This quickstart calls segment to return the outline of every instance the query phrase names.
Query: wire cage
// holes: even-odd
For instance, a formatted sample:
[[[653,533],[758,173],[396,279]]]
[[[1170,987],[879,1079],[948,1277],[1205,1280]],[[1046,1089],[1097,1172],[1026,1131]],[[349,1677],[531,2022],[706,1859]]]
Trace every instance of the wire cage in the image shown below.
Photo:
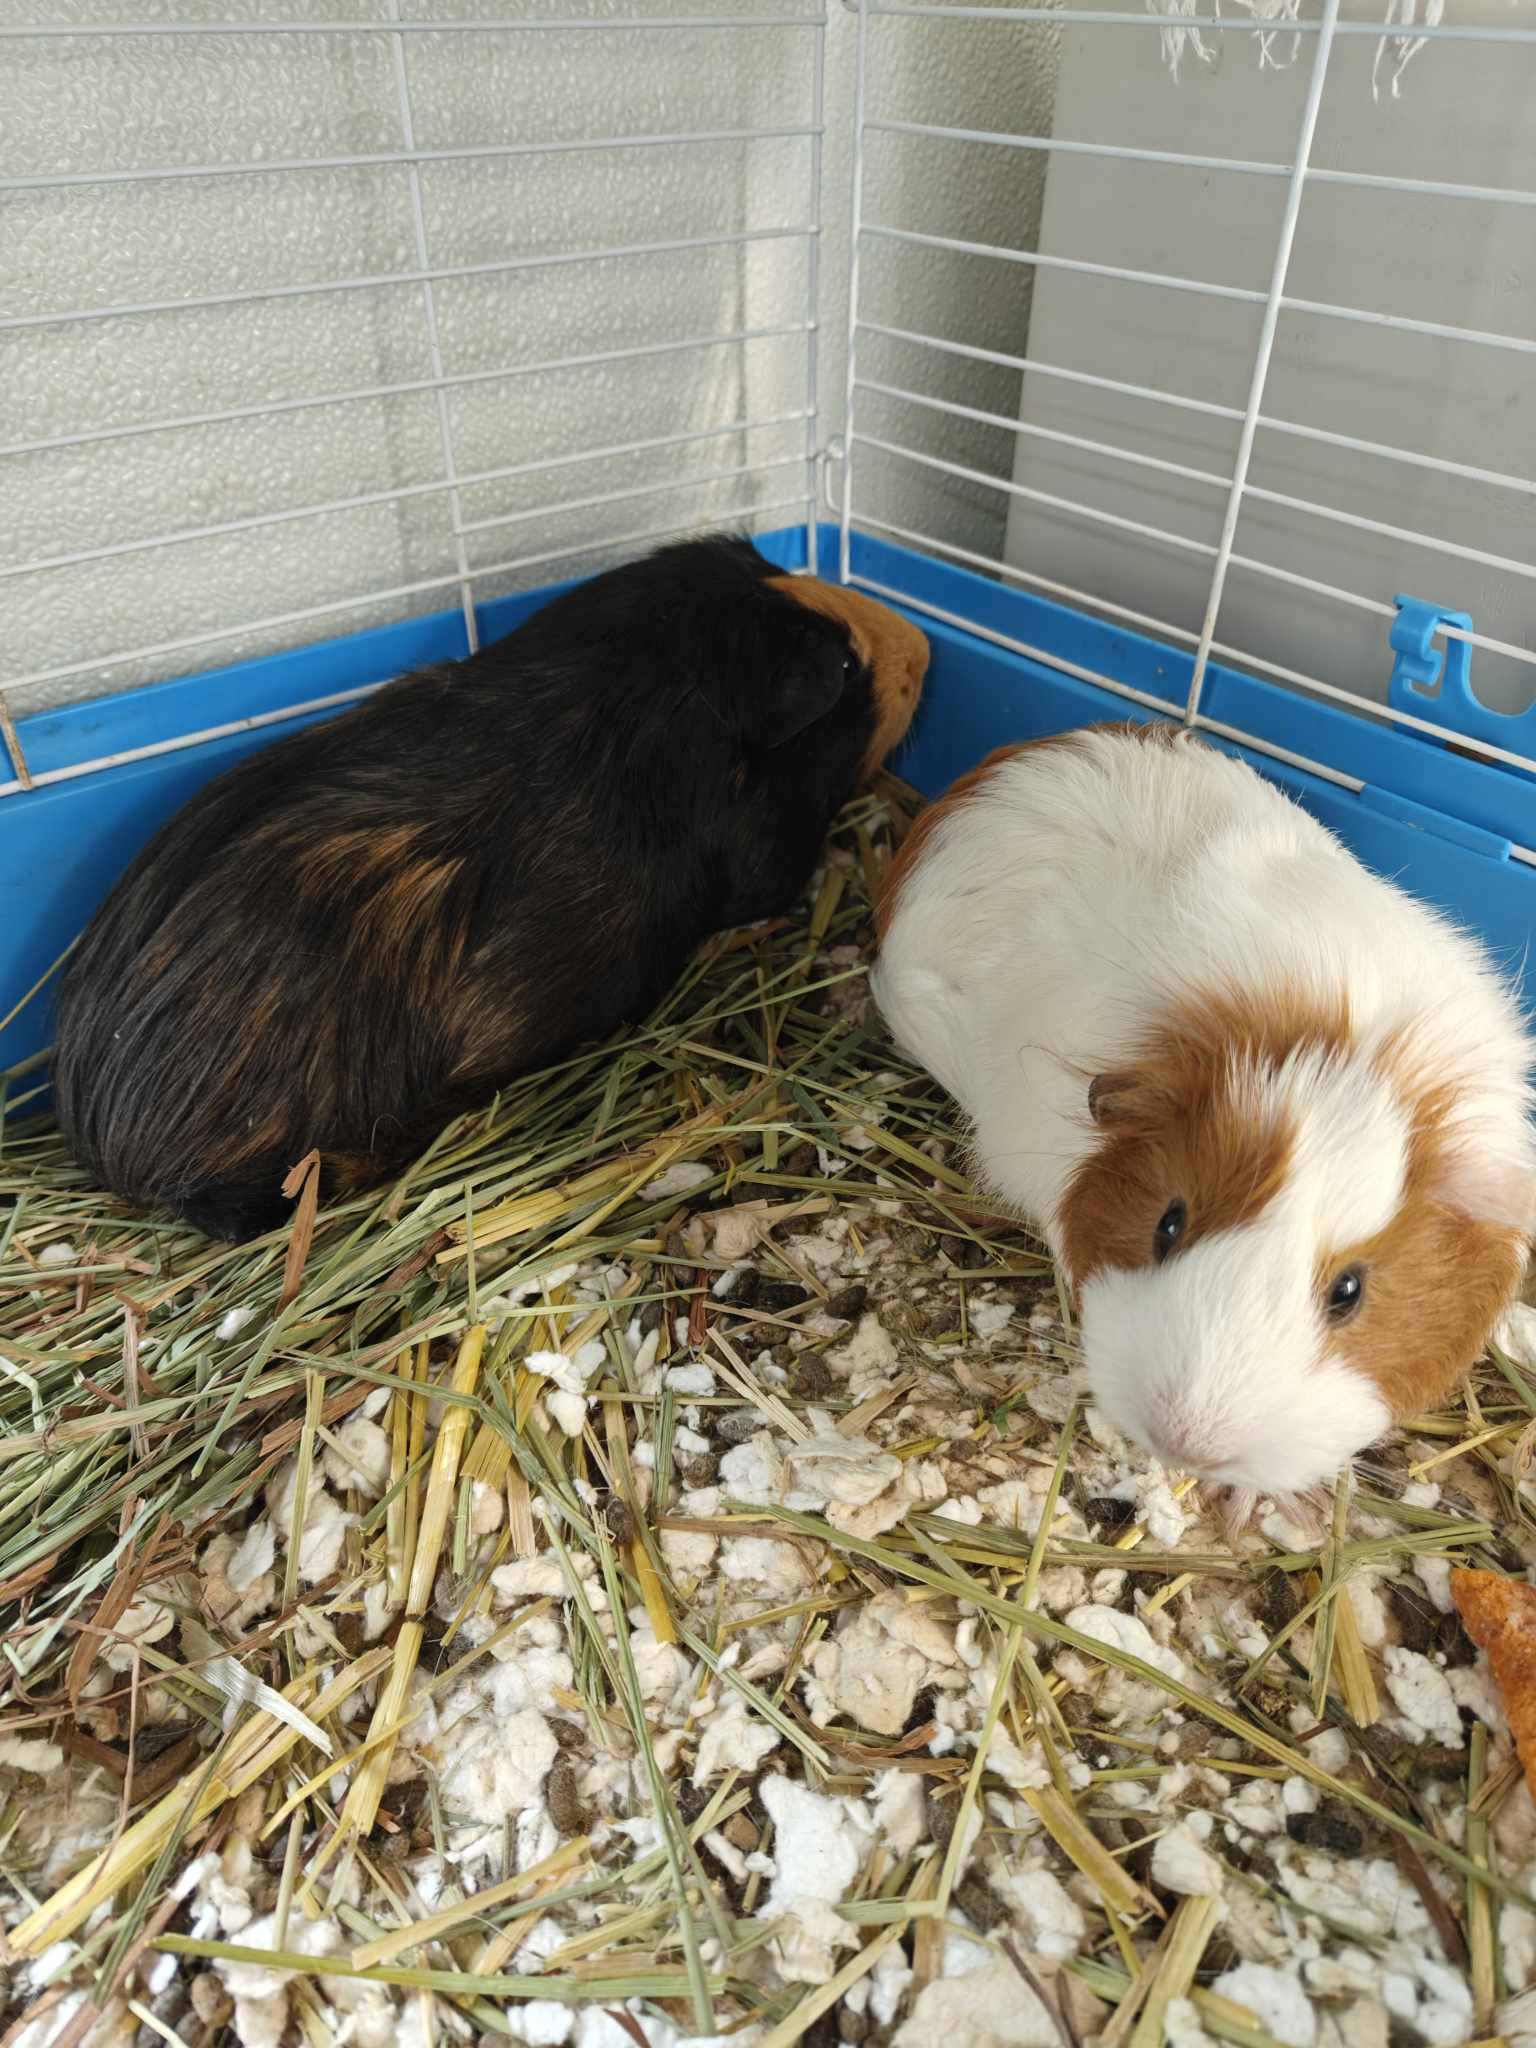
[[[422,661],[458,655],[507,630],[548,590],[671,533],[735,524],[787,566],[842,578],[911,610],[934,639],[932,686],[902,772],[932,792],[994,745],[1110,715],[1182,719],[1273,774],[1373,864],[1473,923],[1518,962],[1536,913],[1536,724],[1530,639],[1536,139],[1528,114],[1536,29],[1509,0],[1391,0],[1282,0],[1228,19],[1180,0],[1141,8],[935,4],[897,0],[586,13],[356,0],[339,13],[291,0],[238,20],[177,0],[141,19],[129,0],[28,0],[0,26],[0,574],[2,1065],[28,1064],[47,1041],[46,1002],[27,1001],[126,859],[178,802],[237,755]]]

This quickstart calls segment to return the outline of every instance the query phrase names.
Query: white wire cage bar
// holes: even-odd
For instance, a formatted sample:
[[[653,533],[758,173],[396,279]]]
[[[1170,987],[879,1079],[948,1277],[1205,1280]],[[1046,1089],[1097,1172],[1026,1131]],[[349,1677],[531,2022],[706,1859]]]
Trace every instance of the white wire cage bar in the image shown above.
[[[310,21],[234,19],[214,22],[109,22],[0,24],[0,40],[277,35],[471,34],[672,29],[685,30],[821,25],[825,17],[817,14],[737,14],[724,15],[452,18],[391,22],[350,17]],[[1069,24],[1165,30],[1171,28],[1252,33],[1252,21],[1215,14],[1160,14],[1116,9],[908,4],[895,0],[872,0],[865,11],[874,16],[1022,23],[1054,27]],[[1338,21],[1335,34],[1376,39],[1397,34],[1413,40],[1536,44],[1536,28],[1466,23],[1416,23],[1399,28],[1380,21]],[[1320,20],[1287,18],[1265,25],[1286,36],[1318,34]]]
[[[334,407],[377,399],[488,384],[518,378],[686,353],[692,351],[814,334],[815,322],[801,321],[591,352],[586,352],[480,370],[367,385],[348,390],[308,394],[189,414],[179,414],[0,446],[0,458],[58,450],[216,424],[278,416],[285,413]]]
[[[96,38],[244,38],[385,37],[399,146],[281,153],[225,161],[21,166],[0,176],[0,194],[61,202],[99,190],[260,180],[255,190],[313,174],[378,173],[403,178],[411,263],[198,292],[117,297],[107,304],[0,309],[0,339],[165,316],[169,319],[354,294],[416,296],[428,374],[391,376],[201,408],[149,408],[149,415],[13,437],[0,458],[79,457],[151,438],[410,400],[432,406],[438,438],[437,471],[381,488],[329,493],[223,518],[185,521],[0,562],[0,580],[9,583],[124,561],[153,574],[165,551],[442,502],[451,570],[359,584],[355,590],[62,659],[8,667],[5,690],[110,681],[162,659],[173,671],[233,640],[245,650],[292,643],[293,629],[392,608],[411,613],[456,590],[470,648],[476,646],[478,593],[604,554],[711,525],[799,520],[815,566],[820,195],[826,66],[824,10],[410,20],[400,0],[389,0],[385,20],[3,23],[0,42],[78,43]],[[606,39],[719,33],[793,30],[808,53],[808,101],[785,118],[657,123],[617,123],[589,134],[525,134],[484,142],[421,131],[413,100],[411,40],[581,33],[599,65]],[[802,152],[787,191],[791,218],[709,228],[702,208],[697,232],[584,238],[457,262],[435,247],[422,181],[427,175],[546,161],[681,162],[725,149],[744,164],[762,146]],[[541,273],[623,263],[640,278],[670,259],[740,263],[776,249],[798,250],[804,277],[797,317],[720,320],[712,330],[558,350],[536,349],[487,366],[462,367],[446,341],[437,294],[469,283],[512,290]],[[787,366],[774,374],[799,386],[799,404],[738,408],[694,426],[682,410],[672,431],[600,439],[571,426],[550,451],[490,464],[464,461],[449,401],[506,388],[651,374],[658,392],[689,362],[753,363],[764,350]],[[15,770],[0,795],[121,764],[122,751],[32,775],[2,692],[0,726]],[[147,754],[198,744],[233,729],[211,703],[208,724]],[[547,476],[551,487],[498,506],[485,487],[535,484]],[[484,560],[480,541],[516,535],[519,551]],[[690,464],[690,450],[708,457],[716,445],[738,457]],[[701,508],[689,519],[675,507],[681,497]],[[799,470],[799,490],[785,493],[784,475]],[[751,486],[746,503],[727,494]]]
[[[1495,332],[1423,320],[1410,315],[1306,299],[1281,292],[1275,301],[1268,291],[1052,254],[1034,249],[1004,247],[947,235],[931,234],[881,223],[865,223],[863,236],[1044,269],[1050,268],[1266,308],[1275,302],[1277,310],[1315,315],[1321,318],[1393,329],[1424,336],[1536,355],[1536,337]]]
[[[880,530],[923,550],[951,556],[987,573],[1021,583],[1139,627],[1156,636],[1199,648],[1202,634],[1161,617],[1131,608],[1080,587],[1067,585],[1014,564],[896,524],[875,514],[859,511],[858,525]],[[1219,545],[1137,522],[864,433],[858,443],[950,475],[1038,503],[1067,516],[1087,518],[1138,538],[1183,550],[1216,562]],[[1430,737],[1443,737],[1442,727],[1391,705],[1362,699],[1359,695],[1244,648],[1212,639],[1206,649],[1241,667],[1256,668],[1332,701]],[[1023,643],[1004,639],[1002,644],[1097,683],[1127,699],[1182,714],[1191,725],[1204,723],[1197,707],[1137,690],[1103,671],[1085,669]],[[1313,579],[1301,579],[1271,562],[1229,551],[1228,568],[1304,585],[1308,590],[1394,619],[1396,607]],[[1470,736],[1458,736],[1457,744],[1485,759],[1529,770],[1529,757]],[[1443,624],[1436,630],[1534,664],[1536,655],[1516,645]],[[1312,766],[1331,779],[1348,783],[1352,779],[1309,757],[1296,756],[1297,764]],[[909,594],[901,601],[922,609],[923,600]],[[868,582],[851,571],[850,581]]]
[[[1047,362],[1031,355],[1020,356],[865,320],[858,331],[1106,391],[1173,408],[1239,422],[1244,416],[1239,408]],[[1259,429],[1530,496],[1536,494],[1536,480],[1261,413],[1256,422]],[[1160,460],[1123,447],[866,378],[856,378],[855,388],[966,417],[1013,432],[1053,440],[1111,458],[1204,482],[1227,484],[1226,476]],[[1395,605],[1317,578],[1304,578],[1278,564],[1234,554],[1233,565],[1313,592],[1389,620],[1396,618]],[[1493,635],[1442,621],[1438,633],[1521,663],[1536,666],[1536,651]],[[1175,624],[1062,585],[1067,597],[1178,638],[1198,638]],[[1020,580],[1030,580],[1017,566],[934,541],[927,544],[968,558],[976,566]],[[1088,520],[1105,518],[1099,507],[1078,503],[1071,510]],[[1286,501],[1329,517],[1332,509],[1295,499]],[[1158,535],[1173,545],[1182,545],[1184,535]],[[1282,497],[1256,488],[1250,494],[1260,499]],[[1036,579],[1042,589],[1055,588],[1048,579]],[[866,524],[884,524],[865,514]]]
[[[1099,375],[1026,355],[1020,356],[873,321],[860,321],[859,332],[887,337],[942,352],[960,355],[1045,378],[1056,378],[1195,413],[1239,421],[1243,416],[1242,408]],[[1261,413],[1256,421],[1259,428],[1521,493],[1536,493],[1536,480],[1336,431]],[[1008,421],[1010,428],[1021,423]]]
[[[459,477],[448,400],[441,382],[444,370],[441,334],[434,283],[425,277],[421,289],[422,313],[430,367],[435,384],[433,399],[442,461],[451,510],[460,607],[470,652],[477,651],[479,640],[474,594],[464,536]],[[419,270],[427,273],[431,262],[426,216],[423,204],[419,162],[415,161],[415,119],[403,37],[397,32],[389,37],[392,71],[397,93],[398,115],[407,164],[407,174],[414,252]],[[388,16],[398,23],[400,13],[399,0],[387,0]]]
[[[1123,617],[1169,637],[1197,642],[1200,635],[1173,622],[1032,573],[1013,564],[932,538],[914,542],[969,561],[973,566],[1017,580],[1029,581],[1108,615]],[[1303,589],[1390,621],[1397,617],[1397,606],[1317,578],[1303,576],[1278,564],[1233,551],[1231,566]],[[1095,506],[1053,497],[1047,501],[1072,515],[1142,533],[1166,544],[1199,552],[1215,552],[1208,545],[1182,535],[1125,522]],[[1518,644],[1443,620],[1436,630],[1446,638],[1464,642],[1528,665],[1536,665],[1536,653]],[[1020,430],[1090,450],[1211,481],[1210,473],[1191,471],[1181,465],[1166,465],[1105,444],[1025,423]],[[999,416],[928,397],[916,401],[913,394],[861,379],[856,388],[909,399],[945,411],[959,411],[990,424],[1004,424]],[[890,443],[869,441],[889,452],[940,467],[940,459]],[[958,465],[952,473],[1002,489],[1003,481]],[[898,529],[870,514],[862,514],[863,523],[896,533]],[[1009,485],[1020,494],[1043,499],[1048,495]]]
[[[928,4],[903,4],[903,0],[870,0],[867,10],[871,15],[941,20],[1028,23],[1042,26],[1079,25],[1213,31],[1309,36],[1322,32],[1322,18],[1284,18],[1252,20],[1206,14],[1099,9]],[[1386,36],[1400,36],[1408,40],[1480,42],[1528,44],[1536,41],[1536,29],[1464,23],[1415,23],[1398,27],[1387,21],[1339,19],[1333,33],[1379,40]]]
[[[594,447],[579,448],[554,456],[306,505],[94,547],[0,567],[0,581],[124,555],[146,553],[194,541],[415,498],[457,493],[471,486],[634,454],[671,450],[722,437],[755,433],[802,422],[809,416],[804,408],[776,415],[731,420],[712,427]],[[576,509],[576,501],[556,501],[468,522],[455,510],[456,529],[467,534],[509,521]],[[712,480],[707,473],[650,481],[623,494],[630,497]],[[730,475],[777,465],[789,458],[775,458],[734,467]],[[599,497],[581,503],[605,502]]]
[[[1013,652],[1042,662],[1110,691],[1124,700],[1158,712],[1177,711],[1171,700],[1138,689],[1096,668],[1064,659],[1057,650],[1042,648],[937,605],[918,602],[908,593],[874,578],[859,577],[862,586],[895,602],[920,609],[935,619]],[[1359,777],[1203,713],[1197,719],[1198,727],[1318,776],[1340,788],[1358,792],[1366,786]],[[867,523],[913,545],[966,557],[968,551],[876,518]],[[1087,602],[1113,612],[1121,609],[1064,586],[1051,586],[1055,592],[1073,602]],[[1536,867],[1536,847],[1511,846],[1511,858]],[[1021,577],[1021,572],[1006,564],[986,564],[984,558],[970,557],[976,566],[989,566],[1008,576]],[[1441,729],[1411,718],[1405,722],[1438,737]],[[1519,766],[1530,766],[1523,756],[1500,756]],[[1039,586],[1044,580],[1023,575],[1021,579]],[[1120,612],[1135,623],[1138,614]]]
[[[593,32],[726,30],[785,27],[817,27],[825,24],[824,14],[804,12],[780,14],[733,13],[666,16],[506,17],[380,20],[336,18],[307,21],[285,20],[235,20],[211,22],[111,22],[0,24],[0,40],[71,40],[126,37],[315,36],[416,34],[420,35]]]
[[[0,318],[0,333],[50,325],[65,325],[228,306],[257,304],[280,299],[436,283],[469,278],[503,276],[522,271],[627,258],[641,258],[701,249],[739,247],[758,242],[811,237],[817,232],[810,223],[530,254],[475,263],[369,274],[245,290]]]
[[[685,531],[664,500],[803,470],[801,492],[709,512],[713,522],[790,512],[805,523],[810,566],[816,568],[818,470],[827,437],[817,403],[824,353],[823,162],[828,125],[826,12],[403,19],[400,0],[379,20],[3,23],[0,41],[12,46],[110,39],[385,37],[399,146],[194,163],[29,169],[0,177],[0,193],[48,198],[86,191],[364,171],[402,174],[411,262],[251,287],[0,314],[0,336],[352,294],[416,294],[428,372],[13,438],[0,459],[106,448],[135,439],[401,399],[429,399],[437,431],[437,472],[411,481],[40,553],[0,565],[0,581],[140,557],[149,567],[167,550],[354,513],[441,504],[450,566],[343,594],[8,674],[10,690],[98,676],[388,604],[420,609],[455,592],[474,646],[477,592],[496,579]],[[1326,448],[1530,500],[1536,481],[1520,473],[1291,417],[1266,400],[1277,327],[1290,317],[1518,356],[1536,353],[1536,320],[1514,321],[1512,332],[1307,295],[1291,287],[1291,246],[1307,194],[1328,191],[1523,214],[1536,202],[1536,189],[1317,163],[1313,141],[1338,38],[1507,46],[1520,62],[1536,27],[1456,21],[1397,30],[1377,18],[1345,19],[1336,0],[1273,32],[1297,36],[1308,86],[1290,158],[1146,147],[1112,134],[1080,136],[928,119],[925,107],[875,108],[869,75],[872,43],[933,25],[958,38],[980,29],[1197,30],[1238,38],[1256,33],[1251,22],[1105,8],[931,5],[859,0],[851,93],[831,120],[851,133],[852,171],[838,574],[851,581],[854,525],[1129,625],[1195,654],[1192,682],[1182,703],[1154,700],[1200,726],[1205,669],[1213,657],[1412,730],[1435,734],[1435,725],[1239,642],[1222,624],[1232,578],[1304,591],[1352,615],[1390,621],[1396,606],[1344,576],[1306,573],[1239,541],[1245,513],[1267,507],[1341,534],[1441,555],[1457,577],[1469,569],[1527,584],[1536,571],[1526,559],[1251,478],[1250,465],[1269,447]],[[605,36],[766,30],[805,31],[810,49],[809,104],[793,118],[477,142],[423,142],[412,96],[412,51],[420,37],[500,38],[578,32],[600,53]],[[883,214],[868,173],[877,146],[1037,153],[1280,186],[1284,200],[1264,285],[1148,268],[1047,246],[1012,246]],[[861,281],[872,251],[887,249],[1062,275],[1248,309],[1260,322],[1243,403],[1196,396],[1051,360],[1030,341],[1015,351],[901,325],[863,310]],[[511,253],[475,261],[435,260],[423,179],[454,166],[586,157],[689,158],[712,146],[803,148],[798,205],[786,221]],[[470,281],[511,291],[537,272],[612,262],[644,267],[694,252],[745,252],[792,244],[804,259],[801,318],[723,321],[718,329],[459,368],[445,340],[439,295]],[[524,461],[466,465],[457,444],[451,399],[509,381],[628,365],[668,366],[696,353],[761,345],[799,354],[801,403],[658,434],[569,447]],[[892,517],[868,458],[1037,507],[1055,519],[1203,565],[1207,593],[1199,626],[1170,618],[1107,584],[1052,575],[943,532],[940,518]],[[1237,429],[1231,457],[1213,466],[1203,446],[1188,458],[1010,413],[927,386],[922,371],[886,374],[866,365],[882,344],[912,350],[920,360],[969,362]],[[1201,495],[1213,508],[1214,538],[1034,485],[868,422],[872,407],[1060,449]],[[492,484],[736,438],[738,458],[699,473],[663,474],[492,510],[466,507],[465,495]],[[470,546],[478,535],[547,523],[560,544],[481,564]],[[1516,638],[1443,624],[1440,635],[1528,669],[1536,653]],[[739,438],[772,431],[794,436],[794,453],[749,455]],[[0,719],[18,771],[0,795],[31,782],[0,695]],[[655,499],[654,524],[617,533],[625,507]],[[1522,766],[1526,757],[1470,737],[1467,751]],[[1153,702],[1110,675],[1082,673],[1127,698]],[[124,755],[50,771],[48,780],[83,775]],[[566,541],[560,521],[584,516],[588,538]],[[179,747],[232,729],[213,720]]]
[[[854,388],[1078,449],[1215,488],[1229,489],[1228,477],[1031,422],[1012,421],[996,413],[860,377]],[[1247,485],[1246,495],[1256,502],[1274,504],[1366,532],[1413,543],[1522,578],[1536,578],[1536,564],[1473,547],[1258,486]],[[890,454],[921,462],[942,472],[1045,502],[1078,516],[1145,535],[1166,545],[1214,555],[1220,548],[1186,535],[1121,518],[1098,507],[1044,493],[868,434],[858,438]],[[1278,564],[1232,554],[1232,563],[1281,580],[1302,581],[1308,590],[1392,618],[1396,607],[1317,578],[1299,579]],[[1536,652],[1491,636],[1445,624],[1443,633],[1536,666]],[[1521,480],[1517,487],[1529,491],[1536,487]]]
[[[422,164],[508,161],[525,157],[571,155],[594,151],[658,149],[725,143],[808,138],[821,132],[807,124],[760,127],[705,129],[670,133],[638,134],[433,148],[418,148],[342,155],[249,160],[240,162],[0,177],[0,192],[45,191],[94,186],[131,185],[168,181],[218,179],[273,174]]]
[[[133,762],[192,748],[235,732],[262,729],[358,700],[376,686],[371,685],[289,705],[268,713],[205,727],[168,739],[0,782],[0,797],[14,796],[25,789],[74,780]],[[213,631],[133,649],[111,657],[117,663],[179,654],[216,645],[219,641],[330,617],[376,603],[440,592],[459,581],[455,574],[445,574],[398,586],[367,592],[290,612],[234,623]],[[696,532],[700,521],[692,519],[615,533],[538,553],[517,556],[469,569],[470,583]],[[789,513],[806,518],[815,500],[802,492],[764,502],[745,504],[710,515],[725,525]],[[97,670],[104,664],[96,661],[37,672],[23,679],[27,682],[48,681]]]
[[[1284,163],[1219,157],[1109,143],[949,126],[923,122],[878,119],[866,121],[866,132],[985,144],[997,147],[1075,154],[1140,163],[1259,176],[1289,178],[1293,167]],[[1403,192],[1414,195],[1495,201],[1521,205],[1536,205],[1536,192],[1316,167],[1309,168],[1308,176],[1314,183]]]
[[[1292,161],[1140,146],[1120,139],[1016,131],[919,118],[916,110],[870,111],[871,41],[914,22],[953,24],[954,35],[1006,25],[1233,30],[1232,22],[1170,12],[897,4],[897,0],[860,0],[857,64],[849,358],[840,515],[843,575],[874,591],[893,592],[851,569],[849,535],[854,526],[1128,625],[1194,654],[1190,685],[1179,702],[1138,690],[1119,678],[992,631],[983,635],[1138,703],[1176,714],[1190,725],[1226,731],[1201,710],[1205,676],[1212,658],[1425,736],[1445,737],[1437,724],[1218,635],[1230,575],[1264,579],[1391,622],[1397,604],[1323,576],[1308,575],[1235,544],[1245,510],[1273,507],[1330,529],[1386,540],[1525,583],[1536,573],[1531,560],[1253,481],[1248,470],[1260,443],[1333,449],[1514,494],[1513,510],[1536,491],[1533,477],[1290,418],[1264,407],[1278,324],[1288,315],[1382,330],[1466,348],[1536,353],[1536,321],[1509,333],[1429,319],[1388,307],[1317,299],[1288,288],[1297,225],[1307,193],[1330,189],[1523,210],[1536,202],[1534,190],[1341,168],[1314,162],[1313,151],[1336,36],[1385,38],[1387,23],[1341,18],[1339,0],[1322,0],[1314,18],[1261,25],[1313,39]],[[886,142],[1022,151],[1179,171],[1285,181],[1285,195],[1265,287],[1108,262],[1057,247],[1008,246],[867,214],[868,159],[874,137]],[[1029,346],[1016,352],[863,314],[864,255],[882,244],[938,250],[951,256],[1200,297],[1255,309],[1261,314],[1243,405],[1227,403],[1054,361]],[[1119,592],[1041,573],[1011,554],[967,545],[925,523],[892,519],[866,484],[867,452],[1100,530],[1129,546],[1169,550],[1209,566],[1198,629],[1123,599]],[[1223,468],[1179,460],[1100,434],[1077,431],[925,389],[917,370],[900,376],[871,373],[863,359],[884,341],[907,349],[907,362],[960,359],[1237,426],[1237,442]],[[865,423],[872,400],[909,419],[934,414],[995,431],[1015,448],[1040,442],[1221,497],[1222,516],[1214,539],[1122,512],[981,467]],[[1421,30],[1431,43],[1536,45],[1536,28],[1456,21]],[[1536,650],[1512,638],[1440,622],[1438,640],[1464,642],[1529,670]],[[1229,730],[1226,734],[1347,786],[1361,785],[1328,763]],[[1530,771],[1528,755],[1458,733],[1465,752]],[[908,592],[901,595],[918,610],[979,630]],[[1401,40],[1420,40],[1416,23]]]

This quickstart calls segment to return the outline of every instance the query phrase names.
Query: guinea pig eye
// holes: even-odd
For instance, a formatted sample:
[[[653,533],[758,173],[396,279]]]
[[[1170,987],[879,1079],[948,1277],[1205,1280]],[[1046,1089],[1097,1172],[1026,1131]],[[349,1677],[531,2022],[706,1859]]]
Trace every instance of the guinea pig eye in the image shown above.
[[[1350,1319],[1360,1308],[1365,1293],[1365,1275],[1360,1267],[1349,1267],[1341,1271],[1334,1279],[1329,1289],[1326,1302],[1326,1312],[1331,1322],[1341,1323]]]
[[[856,655],[851,651],[844,655],[842,666],[842,671],[845,678],[851,680],[856,676],[859,670],[859,663]]]
[[[1154,1233],[1153,1248],[1154,1259],[1159,1263],[1164,1260],[1181,1239],[1187,1222],[1187,1207],[1183,1201],[1176,1199],[1166,1209],[1158,1222]]]

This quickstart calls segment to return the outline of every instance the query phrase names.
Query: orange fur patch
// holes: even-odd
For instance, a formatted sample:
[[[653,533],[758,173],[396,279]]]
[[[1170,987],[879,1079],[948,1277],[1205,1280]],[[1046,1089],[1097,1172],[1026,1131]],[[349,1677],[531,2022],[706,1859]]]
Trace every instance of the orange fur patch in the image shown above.
[[[348,944],[360,949],[421,948],[439,965],[444,955],[443,934],[435,932],[424,949],[422,943],[428,920],[439,918],[441,900],[464,866],[462,858],[440,856],[420,850],[428,832],[420,823],[405,823],[384,827],[348,827],[306,843],[279,827],[262,834],[290,858],[296,887],[327,895],[353,894],[358,900]]]
[[[422,835],[422,826],[406,824],[381,829],[359,828],[336,830],[323,838],[305,843],[295,840],[290,827],[280,824],[257,837],[267,838],[292,856],[295,880],[301,885],[325,891],[390,874],[408,859]]]
[[[915,625],[890,608],[853,589],[804,576],[781,576],[768,579],[769,585],[814,612],[845,625],[860,662],[871,670],[876,714],[876,728],[862,769],[865,780],[873,776],[907,731],[918,702],[929,659],[928,640]]]
[[[1367,1268],[1366,1295],[1358,1316],[1338,1331],[1331,1346],[1341,1360],[1376,1383],[1398,1420],[1436,1405],[1478,1360],[1495,1323],[1518,1288],[1525,1262],[1525,1240],[1520,1230],[1466,1217],[1436,1196],[1446,1176],[1449,1118],[1455,1100],[1446,1089],[1415,1082],[1411,1069],[1393,1047],[1380,1063],[1413,1118],[1403,1199],[1386,1229],[1369,1239],[1338,1248],[1319,1273],[1321,1288],[1344,1266]]]
[[[1123,1071],[1095,1077],[1104,1140],[1074,1174],[1060,1216],[1064,1259],[1075,1287],[1103,1269],[1132,1270],[1153,1265],[1156,1224],[1172,1200],[1183,1200],[1188,1212],[1180,1248],[1254,1220],[1282,1187],[1290,1161],[1295,1134],[1287,1119],[1260,1120],[1234,1084],[1234,1065],[1278,1065],[1304,1045],[1341,1046],[1347,1021],[1341,1013],[1315,1009],[1294,994],[1261,1008],[1236,998],[1211,999],[1178,1011]]]
[[[447,956],[456,958],[462,938],[456,926],[442,926],[440,902],[464,866],[462,858],[423,857],[407,861],[380,876],[380,885],[367,903],[359,922],[359,932],[367,941],[404,949],[416,946],[437,965]],[[424,926],[429,936],[423,945]]]

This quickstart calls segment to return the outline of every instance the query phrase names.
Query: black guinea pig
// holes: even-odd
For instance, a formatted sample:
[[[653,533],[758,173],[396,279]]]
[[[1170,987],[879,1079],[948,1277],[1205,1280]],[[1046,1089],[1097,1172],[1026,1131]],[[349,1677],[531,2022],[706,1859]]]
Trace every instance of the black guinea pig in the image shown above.
[[[52,1071],[58,1117],[79,1162],[104,1186],[140,1204],[163,1204],[210,1236],[240,1241],[278,1225],[290,1210],[281,1184],[295,1163],[318,1148],[325,1194],[368,1185],[403,1166],[450,1117],[485,1100],[506,1080],[646,1013],[708,934],[787,910],[808,881],[832,818],[906,732],[928,663],[924,635],[882,604],[842,587],[780,573],[746,540],[718,537],[675,545],[567,591],[475,656],[398,678],[355,709],[284,739],[211,782],[150,841],[89,924],[62,977]]]

